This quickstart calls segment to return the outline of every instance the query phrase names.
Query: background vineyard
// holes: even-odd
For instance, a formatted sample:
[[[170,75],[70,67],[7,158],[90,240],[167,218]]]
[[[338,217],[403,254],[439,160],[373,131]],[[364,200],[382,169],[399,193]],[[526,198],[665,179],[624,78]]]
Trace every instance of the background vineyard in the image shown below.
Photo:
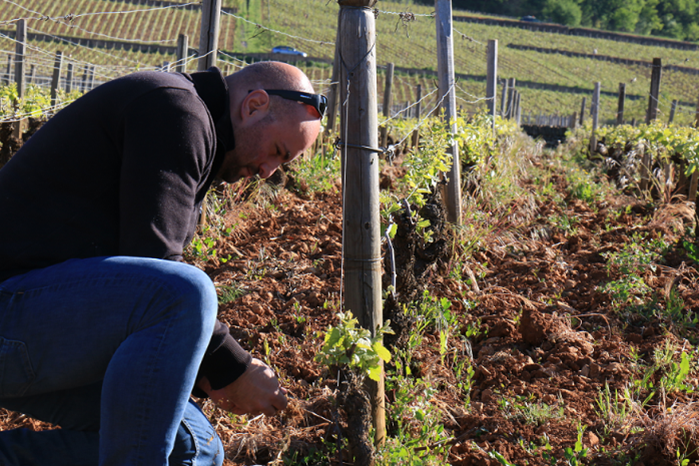
[[[699,52],[599,39],[456,21],[454,34],[458,105],[471,113],[484,108],[486,62],[485,51],[487,40],[495,38],[499,40],[499,79],[516,78],[521,95],[523,117],[554,113],[567,115],[579,111],[582,97],[587,96],[588,106],[595,81],[602,82],[601,121],[611,121],[615,118],[618,83],[627,83],[626,121],[645,119],[651,66],[631,65],[514,48],[509,46],[538,47],[651,62],[654,57],[662,57],[664,65],[699,67]],[[196,4],[181,9],[113,0],[25,0],[22,4],[6,1],[0,2],[0,52],[0,71],[4,70],[8,55],[14,52],[12,19],[28,17],[28,32],[53,36],[55,41],[30,40],[28,56],[38,76],[50,76],[55,51],[60,50],[75,63],[75,74],[81,73],[94,64],[97,83],[140,69],[153,69],[174,61],[177,36],[181,33],[188,34],[191,49],[195,54],[199,39],[200,10]],[[307,52],[310,58],[297,64],[308,71],[320,89],[325,89],[329,82],[339,7],[337,3],[320,0],[224,0],[221,18],[220,65],[239,66],[246,55],[268,54],[275,45],[287,44]],[[424,95],[436,88],[437,54],[433,8],[402,2],[381,1],[377,6],[377,59],[381,93],[384,66],[391,61],[397,66],[394,102],[402,104],[416,100],[416,85],[422,84]],[[686,125],[694,120],[697,76],[678,70],[666,70],[663,77],[659,107],[660,119],[667,119],[673,99],[680,102],[675,122]],[[134,44],[147,44],[150,51],[133,51]],[[97,41],[121,43],[117,46],[99,46]],[[72,45],[80,40],[92,39],[94,44]],[[196,62],[189,61],[188,70],[196,70]],[[545,89],[556,85],[567,92]],[[398,14],[408,11],[416,15],[412,17]],[[464,16],[465,12],[455,11],[455,16]],[[164,3],[185,5],[185,1]]]

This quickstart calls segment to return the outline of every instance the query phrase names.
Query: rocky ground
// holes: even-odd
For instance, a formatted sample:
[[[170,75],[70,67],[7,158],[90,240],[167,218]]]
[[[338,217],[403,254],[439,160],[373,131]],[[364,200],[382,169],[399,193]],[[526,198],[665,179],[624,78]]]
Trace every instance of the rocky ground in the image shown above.
[[[410,261],[415,291],[450,300],[451,330],[445,351],[440,351],[440,333],[435,325],[426,329],[420,343],[410,348],[411,375],[432,387],[426,408],[445,426],[446,442],[421,448],[423,454],[447,446],[443,462],[455,465],[521,465],[584,464],[675,465],[680,457],[696,463],[699,432],[696,402],[697,370],[695,319],[699,312],[696,262],[683,246],[687,230],[694,227],[694,205],[678,197],[668,204],[609,191],[593,199],[580,199],[550,152],[522,153],[539,173],[513,181],[533,196],[513,200],[503,216],[492,221],[493,228],[467,249],[446,226],[437,236],[446,245],[437,257],[425,258],[420,268]],[[342,279],[342,204],[337,189],[315,194],[293,177],[282,187],[268,184],[224,190],[221,199],[227,210],[212,215],[212,227],[228,233],[213,245],[189,256],[189,260],[204,269],[216,283],[221,297],[220,316],[240,343],[275,368],[290,394],[290,408],[274,418],[230,416],[205,401],[201,402],[225,443],[228,465],[288,464],[352,464],[346,448],[334,449],[347,434],[347,406],[337,405],[337,378],[314,360],[328,327],[337,323]],[[401,388],[388,384],[386,392],[389,436],[404,428],[419,436],[420,425],[391,421]],[[4,410],[0,416],[0,428],[50,429],[48,425]],[[631,290],[629,298],[602,290],[606,284],[617,283],[621,289],[631,275],[638,276],[648,288]],[[394,354],[406,351],[406,339],[415,323],[407,322],[392,341]],[[664,244],[647,262],[632,258],[629,265],[621,259],[650,249],[652,241]],[[399,306],[387,305],[390,314],[400,323]],[[687,355],[688,371],[682,372],[682,354]],[[472,376],[459,369],[469,366],[474,370]]]

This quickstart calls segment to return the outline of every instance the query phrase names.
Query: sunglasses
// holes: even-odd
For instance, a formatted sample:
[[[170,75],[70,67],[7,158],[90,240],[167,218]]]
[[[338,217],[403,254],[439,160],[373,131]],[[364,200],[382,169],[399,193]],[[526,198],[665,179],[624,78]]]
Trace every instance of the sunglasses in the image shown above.
[[[321,94],[312,94],[303,92],[287,90],[269,90],[265,89],[265,92],[270,95],[275,95],[284,98],[284,99],[299,102],[312,106],[318,113],[321,120],[323,117],[327,107],[327,97]]]

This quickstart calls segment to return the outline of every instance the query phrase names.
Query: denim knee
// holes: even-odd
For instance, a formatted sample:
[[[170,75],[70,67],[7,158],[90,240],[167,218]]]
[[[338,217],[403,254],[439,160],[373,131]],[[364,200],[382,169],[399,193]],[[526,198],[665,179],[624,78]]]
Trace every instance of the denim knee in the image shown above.
[[[222,466],[224,458],[224,452],[223,445],[215,430],[206,417],[195,403],[190,399],[184,417],[178,429],[174,447],[168,462],[169,466]]]
[[[162,280],[159,287],[160,297],[165,301],[164,306],[160,308],[158,313],[179,314],[183,311],[186,315],[187,325],[195,326],[202,325],[202,330],[208,338],[213,330],[217,313],[217,293],[212,281],[205,272],[188,264],[162,260],[159,265],[162,273]],[[189,328],[194,331],[194,326]]]

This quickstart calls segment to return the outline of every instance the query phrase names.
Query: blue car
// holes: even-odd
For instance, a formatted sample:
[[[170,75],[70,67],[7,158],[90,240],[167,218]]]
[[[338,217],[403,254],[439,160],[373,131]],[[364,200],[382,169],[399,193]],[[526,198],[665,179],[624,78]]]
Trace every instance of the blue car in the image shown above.
[[[520,21],[531,22],[536,22],[534,23],[542,22],[535,17],[536,16],[526,15],[528,16],[523,16],[520,20]]]
[[[305,58],[308,56],[307,53],[297,50],[295,48],[287,46],[277,46],[272,49],[272,53],[292,55],[300,56]]]

